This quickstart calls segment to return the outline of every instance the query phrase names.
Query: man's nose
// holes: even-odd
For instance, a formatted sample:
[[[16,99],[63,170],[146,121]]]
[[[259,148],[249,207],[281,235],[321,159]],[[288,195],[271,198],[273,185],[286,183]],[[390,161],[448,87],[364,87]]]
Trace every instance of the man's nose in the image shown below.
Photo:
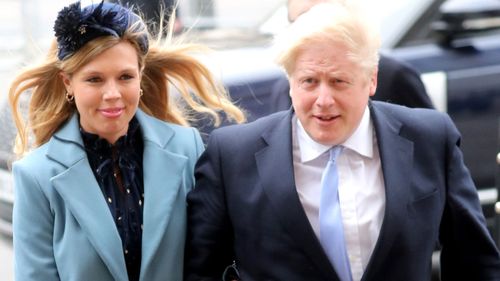
[[[335,102],[335,97],[334,99],[335,94],[333,89],[326,83],[320,83],[319,87],[317,88],[318,94],[316,102],[317,105],[322,107],[329,106],[333,105]]]

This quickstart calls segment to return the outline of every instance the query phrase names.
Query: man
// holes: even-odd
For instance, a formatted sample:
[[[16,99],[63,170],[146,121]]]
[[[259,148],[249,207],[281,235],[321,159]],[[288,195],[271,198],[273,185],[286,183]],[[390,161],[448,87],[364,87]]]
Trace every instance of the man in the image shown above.
[[[379,38],[365,14],[350,6],[323,2],[302,15],[277,41],[278,61],[290,77],[292,108],[260,119],[252,123],[218,129],[211,134],[207,147],[196,165],[196,187],[188,196],[188,226],[185,263],[185,280],[219,280],[225,267],[234,262],[242,281],[276,280],[299,281],[333,280],[350,281],[420,281],[431,280],[431,258],[436,245],[441,246],[441,280],[500,280],[500,258],[499,253],[486,227],[475,187],[464,164],[460,148],[460,135],[448,115],[432,110],[411,108],[370,100],[376,91]]]
[[[433,105],[428,95],[417,71],[405,63],[390,57],[382,55],[380,58],[379,67],[377,93],[371,98],[375,100],[385,101],[410,107],[429,108],[433,108]],[[284,77],[276,82],[272,88],[270,105],[273,112],[289,109],[291,104],[289,94],[290,87],[288,79]],[[333,0],[287,0],[288,20],[293,23],[299,16],[308,10],[314,5]],[[342,3],[346,0],[334,0],[334,2]]]

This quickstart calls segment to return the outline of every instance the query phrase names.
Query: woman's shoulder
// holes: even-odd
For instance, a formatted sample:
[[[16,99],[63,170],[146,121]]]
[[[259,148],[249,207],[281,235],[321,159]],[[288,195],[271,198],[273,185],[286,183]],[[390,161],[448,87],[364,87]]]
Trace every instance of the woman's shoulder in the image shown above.
[[[37,169],[41,167],[43,167],[47,165],[46,157],[47,153],[48,143],[46,143],[42,145],[31,150],[24,155],[22,156],[18,159],[14,161],[13,165],[16,166],[20,166],[25,167],[29,169]]]
[[[15,182],[17,182],[16,190],[24,187],[36,185],[37,186],[48,186],[48,181],[54,176],[55,170],[54,162],[47,157],[48,143],[45,144],[30,151],[21,158],[13,162],[12,169]]]

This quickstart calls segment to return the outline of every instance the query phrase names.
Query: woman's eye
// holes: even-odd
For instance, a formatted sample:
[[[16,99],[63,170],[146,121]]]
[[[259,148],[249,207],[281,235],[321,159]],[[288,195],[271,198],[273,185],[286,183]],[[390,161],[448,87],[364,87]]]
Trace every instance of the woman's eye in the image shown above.
[[[85,81],[92,83],[97,83],[101,81],[102,80],[98,77],[93,77],[89,78]]]
[[[129,80],[134,78],[134,77],[133,75],[125,74],[121,76],[120,79],[123,80]]]

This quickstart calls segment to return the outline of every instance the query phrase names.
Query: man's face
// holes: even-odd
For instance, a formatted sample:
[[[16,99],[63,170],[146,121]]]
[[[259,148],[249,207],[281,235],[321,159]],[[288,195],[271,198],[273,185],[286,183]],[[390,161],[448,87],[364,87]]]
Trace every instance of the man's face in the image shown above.
[[[319,3],[326,2],[328,1],[326,0],[288,0],[287,5],[288,15],[288,19],[290,22],[294,22],[297,18],[299,16],[307,11],[313,6]]]
[[[367,105],[369,97],[375,93],[377,78],[376,71],[370,74],[347,57],[347,49],[343,44],[332,42],[324,42],[311,45],[301,50],[296,59],[295,66],[290,76],[290,93],[295,113],[309,136],[314,140],[325,145],[336,145],[342,143],[351,136],[358,126],[360,122]]]

